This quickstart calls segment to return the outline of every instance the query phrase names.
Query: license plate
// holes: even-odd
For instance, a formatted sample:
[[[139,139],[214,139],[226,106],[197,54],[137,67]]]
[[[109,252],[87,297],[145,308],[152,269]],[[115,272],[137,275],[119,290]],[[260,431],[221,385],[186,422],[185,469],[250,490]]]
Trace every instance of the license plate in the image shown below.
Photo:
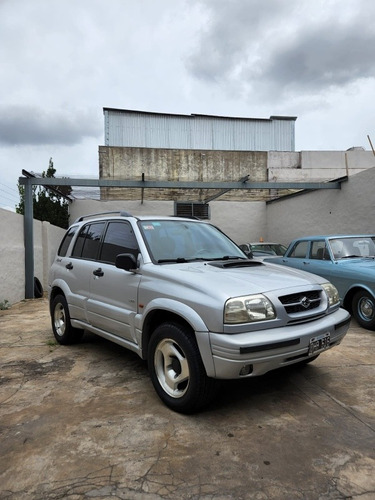
[[[310,339],[308,354],[310,356],[314,355],[325,350],[329,347],[330,341],[330,333],[328,332],[324,334]]]

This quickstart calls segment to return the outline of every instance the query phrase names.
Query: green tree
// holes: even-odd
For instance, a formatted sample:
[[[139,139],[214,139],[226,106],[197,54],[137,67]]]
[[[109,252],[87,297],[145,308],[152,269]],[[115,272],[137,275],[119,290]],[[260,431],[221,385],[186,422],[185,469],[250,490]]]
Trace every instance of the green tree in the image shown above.
[[[57,186],[52,188],[40,186],[33,186],[33,217],[38,220],[51,222],[50,223],[59,227],[66,228],[69,226],[69,201],[64,196],[69,196],[72,190],[71,186]],[[16,208],[17,213],[24,215],[25,209],[25,190],[24,186],[18,183],[18,188],[20,196],[20,202]],[[55,178],[56,171],[52,159],[50,157],[48,169],[42,173],[42,178]]]

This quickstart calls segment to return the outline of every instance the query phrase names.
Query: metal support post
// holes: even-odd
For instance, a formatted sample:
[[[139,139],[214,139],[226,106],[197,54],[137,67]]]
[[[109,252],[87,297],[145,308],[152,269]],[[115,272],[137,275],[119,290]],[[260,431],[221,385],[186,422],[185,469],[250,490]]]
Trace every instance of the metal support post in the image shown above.
[[[25,195],[24,202],[25,206],[24,217],[24,236],[25,258],[25,298],[28,299],[34,298],[34,249],[33,226],[33,205],[32,186],[31,179],[25,179],[24,186],[25,184]]]

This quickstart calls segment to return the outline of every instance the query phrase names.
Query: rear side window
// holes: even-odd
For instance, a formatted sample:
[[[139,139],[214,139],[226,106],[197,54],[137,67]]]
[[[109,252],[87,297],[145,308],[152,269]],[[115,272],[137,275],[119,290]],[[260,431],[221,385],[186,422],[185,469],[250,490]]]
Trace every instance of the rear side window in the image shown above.
[[[105,226],[105,222],[96,223],[88,224],[82,228],[78,236],[72,252],[72,257],[79,257],[93,260],[97,258],[98,253],[100,245],[102,233]]]
[[[310,258],[315,259],[321,260],[325,260],[329,259],[329,254],[327,249],[326,248],[325,242],[324,240],[321,240],[317,241],[313,241],[311,246],[310,253]]]
[[[77,227],[73,227],[68,230],[63,239],[58,250],[57,254],[62,257],[66,256],[67,250],[69,246],[71,241],[77,230]]]
[[[138,253],[138,245],[132,228],[130,224],[126,222],[109,222],[104,238],[101,251],[100,260],[109,263],[115,263],[116,256],[122,253],[132,253],[136,258]]]

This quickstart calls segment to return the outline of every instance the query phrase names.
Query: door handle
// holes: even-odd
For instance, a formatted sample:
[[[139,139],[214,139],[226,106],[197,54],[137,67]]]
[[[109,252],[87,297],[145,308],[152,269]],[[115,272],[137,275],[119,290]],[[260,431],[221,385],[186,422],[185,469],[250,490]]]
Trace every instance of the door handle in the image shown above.
[[[70,270],[73,269],[73,265],[70,261],[66,266],[65,265],[66,269]]]
[[[99,268],[94,271],[93,272],[94,275],[100,277],[104,275],[104,273],[101,268]]]

